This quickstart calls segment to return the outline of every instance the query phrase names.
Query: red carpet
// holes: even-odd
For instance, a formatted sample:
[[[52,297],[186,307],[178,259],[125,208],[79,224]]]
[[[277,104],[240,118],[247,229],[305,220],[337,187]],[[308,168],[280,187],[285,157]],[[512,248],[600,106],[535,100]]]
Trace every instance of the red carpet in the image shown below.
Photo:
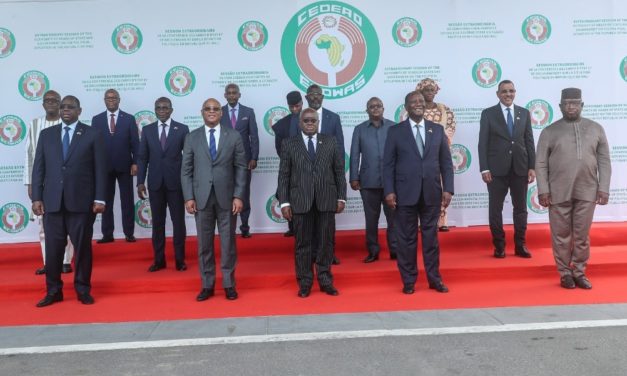
[[[45,308],[36,308],[34,304],[46,294],[44,276],[36,276],[33,271],[42,265],[38,243],[0,245],[0,326],[191,319],[253,316],[465,308],[574,304],[627,303],[627,239],[623,238],[627,225],[620,223],[598,223],[593,225],[591,261],[587,272],[594,286],[592,290],[564,290],[560,286],[550,247],[548,225],[529,225],[528,245],[533,254],[532,260],[513,257],[513,244],[509,245],[506,259],[493,259],[488,227],[453,228],[451,232],[441,234],[441,273],[451,292],[445,295],[428,289],[421,265],[416,295],[401,294],[402,286],[395,262],[389,260],[387,250],[383,249],[380,261],[365,265],[361,261],[365,256],[363,231],[341,231],[337,233],[337,252],[342,264],[333,268],[340,297],[331,297],[319,292],[315,287],[310,298],[298,299],[293,264],[293,238],[285,238],[280,234],[256,234],[250,239],[238,239],[239,256],[236,277],[240,299],[227,302],[221,288],[216,289],[216,296],[202,303],[194,301],[200,287],[197,262],[195,236],[187,242],[187,272],[175,272],[172,251],[167,249],[168,269],[154,273],[146,271],[152,260],[152,252],[149,238],[131,244],[119,240],[112,244],[94,246],[93,294],[96,300],[96,305],[84,306],[77,301],[72,286],[73,274],[63,275],[65,283],[65,301]],[[508,239],[512,238],[512,227],[507,226]]]

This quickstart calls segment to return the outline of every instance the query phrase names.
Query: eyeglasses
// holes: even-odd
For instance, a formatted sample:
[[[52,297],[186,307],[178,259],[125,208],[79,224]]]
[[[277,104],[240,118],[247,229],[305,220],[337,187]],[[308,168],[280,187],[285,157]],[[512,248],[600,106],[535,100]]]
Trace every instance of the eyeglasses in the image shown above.
[[[75,105],[63,104],[60,106],[60,109],[69,109],[71,110],[76,109],[79,107]]]
[[[312,118],[306,118],[302,119],[302,122],[306,124],[314,124],[318,122],[318,119]]]
[[[221,107],[212,107],[206,106],[208,107],[204,107],[202,110],[206,112],[217,112],[221,111]]]
[[[373,104],[368,106],[368,109],[372,109],[383,108],[383,105],[381,104]]]

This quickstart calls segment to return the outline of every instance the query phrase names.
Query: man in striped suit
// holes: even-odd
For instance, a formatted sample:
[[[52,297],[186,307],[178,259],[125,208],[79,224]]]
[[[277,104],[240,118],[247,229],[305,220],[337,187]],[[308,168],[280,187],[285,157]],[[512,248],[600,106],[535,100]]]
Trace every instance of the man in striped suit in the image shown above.
[[[315,238],[320,243],[315,262],[318,282],[321,290],[329,295],[335,296],[339,294],[337,289],[333,285],[333,277],[331,273],[331,265],[333,258],[333,238],[335,230],[335,214],[344,211],[346,199],[346,183],[344,171],[344,155],[337,146],[335,137],[318,133],[319,118],[317,111],[310,107],[301,112],[300,123],[301,133],[283,141],[278,182],[278,196],[281,206],[282,215],[288,220],[293,221],[295,230],[295,265],[297,281],[299,286],[298,296],[304,298],[309,296],[313,282],[312,245]]]

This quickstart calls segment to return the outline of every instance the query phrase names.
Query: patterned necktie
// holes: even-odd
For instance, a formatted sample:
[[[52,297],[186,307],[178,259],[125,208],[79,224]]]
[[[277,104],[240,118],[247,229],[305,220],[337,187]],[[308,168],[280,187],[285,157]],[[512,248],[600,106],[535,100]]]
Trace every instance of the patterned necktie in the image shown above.
[[[166,130],[166,124],[162,124],[162,129],[160,137],[160,143],[163,151],[165,149],[167,139]]]
[[[513,119],[510,108],[507,108],[507,125],[510,136],[513,136],[514,124]]]
[[[209,130],[210,134],[210,140],[209,149],[211,157],[212,160],[215,161],[217,154],[216,141],[214,135],[215,129],[211,129]]]
[[[66,160],[69,148],[70,142],[69,132],[70,128],[69,126],[65,126],[64,128],[65,132],[62,141],[63,159]]]
[[[418,124],[415,125],[417,131],[416,136],[416,142],[420,156],[423,157],[424,151],[424,145],[422,137],[420,133],[420,128]]]
[[[112,114],[110,116],[110,133],[113,134],[115,133],[115,126],[116,128],[115,121],[115,116],[116,115]]]
[[[236,126],[237,119],[235,115],[235,108],[232,108],[231,111],[231,117],[230,117],[232,128],[235,128]]]
[[[314,136],[308,136],[308,153],[311,160],[312,161],[314,161],[316,157],[316,154],[312,137]]]

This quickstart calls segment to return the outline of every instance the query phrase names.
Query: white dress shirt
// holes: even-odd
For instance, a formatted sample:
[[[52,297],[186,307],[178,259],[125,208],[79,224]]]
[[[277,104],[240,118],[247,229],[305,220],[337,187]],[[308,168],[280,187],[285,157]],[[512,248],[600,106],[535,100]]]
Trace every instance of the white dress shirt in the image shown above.
[[[211,129],[215,129],[214,136],[216,147],[216,153],[217,153],[219,149],[220,132],[221,126],[219,122],[214,128],[211,128],[205,125],[207,145],[210,146],[210,135],[211,135],[210,131]]]

